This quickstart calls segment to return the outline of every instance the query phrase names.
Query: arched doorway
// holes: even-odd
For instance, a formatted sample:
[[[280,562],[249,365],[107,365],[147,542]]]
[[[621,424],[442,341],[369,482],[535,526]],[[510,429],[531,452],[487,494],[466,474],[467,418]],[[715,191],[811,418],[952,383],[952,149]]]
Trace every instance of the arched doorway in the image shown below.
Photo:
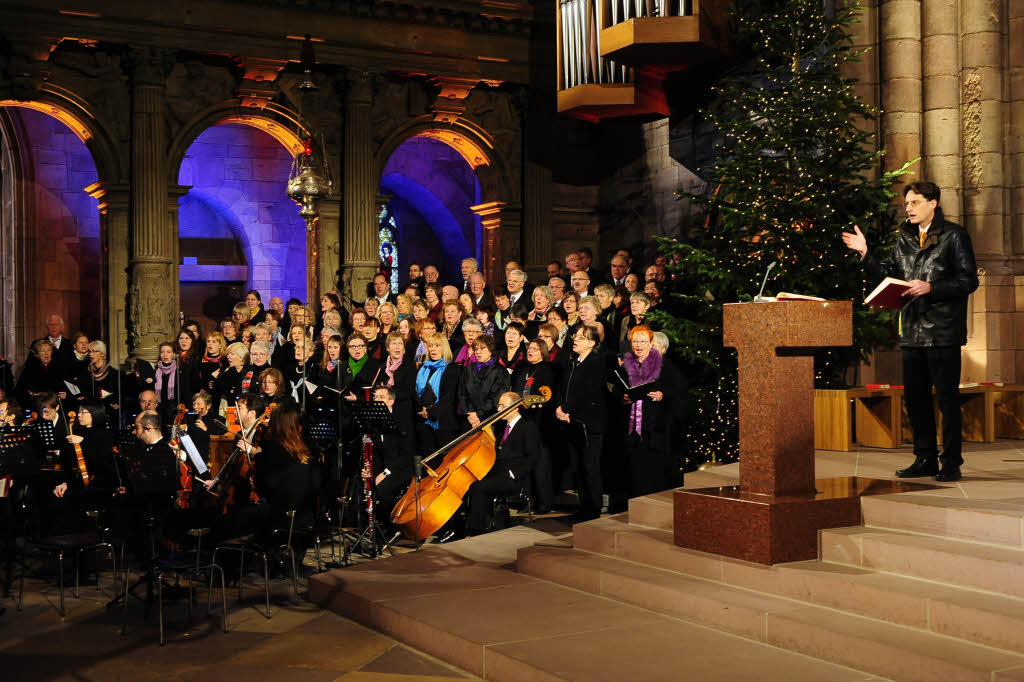
[[[411,263],[432,264],[438,267],[442,281],[461,281],[460,263],[463,258],[472,257],[481,260],[482,239],[480,218],[469,208],[481,203],[481,186],[476,173],[461,151],[447,142],[421,133],[407,139],[395,148],[385,164],[380,183],[381,194],[391,197],[387,205],[396,224],[398,236],[397,255],[400,266],[399,279],[405,281],[405,268]]]
[[[225,123],[208,128],[193,141],[183,157],[177,183],[191,188],[179,202],[179,226],[181,309],[185,316],[199,320],[206,329],[230,314],[232,305],[243,299],[247,290],[255,289],[261,292],[265,306],[271,297],[306,299],[306,228],[294,204],[286,195],[286,184],[292,161],[291,153],[280,140],[261,129],[242,123]]]
[[[45,333],[46,316],[57,312],[65,321],[65,335],[70,336],[80,329],[91,338],[101,338],[104,325],[104,284],[99,211],[95,200],[84,189],[98,181],[98,169],[86,142],[90,133],[74,118],[62,115],[56,108],[32,103],[0,102],[0,260],[2,264],[0,327],[3,331],[0,353],[22,363],[27,342]]]

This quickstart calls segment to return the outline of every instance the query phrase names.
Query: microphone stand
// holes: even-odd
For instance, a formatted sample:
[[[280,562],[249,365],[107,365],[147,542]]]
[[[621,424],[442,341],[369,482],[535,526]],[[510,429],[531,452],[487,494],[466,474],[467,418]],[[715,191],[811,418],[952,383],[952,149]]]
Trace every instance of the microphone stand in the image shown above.
[[[772,261],[769,265],[766,270],[759,292],[754,298],[754,302],[767,302],[770,300],[762,295],[769,275],[772,270],[777,265],[777,261]]]

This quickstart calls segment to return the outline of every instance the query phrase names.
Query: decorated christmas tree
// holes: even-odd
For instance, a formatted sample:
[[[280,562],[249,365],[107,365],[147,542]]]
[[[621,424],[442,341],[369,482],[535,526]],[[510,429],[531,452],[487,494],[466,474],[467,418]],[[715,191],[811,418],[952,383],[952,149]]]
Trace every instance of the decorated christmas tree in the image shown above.
[[[856,256],[842,244],[841,232],[859,224],[874,245],[890,242],[894,222],[889,210],[893,184],[908,168],[882,173],[882,155],[867,124],[878,112],[858,99],[853,82],[843,76],[843,65],[859,57],[850,40],[850,26],[856,21],[860,7],[819,0],[763,0],[741,4],[735,13],[736,41],[746,52],[741,64],[718,80],[711,105],[702,113],[713,127],[717,142],[713,164],[699,171],[710,190],[707,194],[677,193],[702,208],[705,220],[690,243],[662,239],[659,248],[668,258],[673,290],[658,316],[690,374],[694,409],[690,417],[687,459],[691,465],[714,458],[721,461],[735,460],[737,445],[735,352],[722,347],[722,304],[753,299],[770,264],[774,263],[764,295],[785,291],[854,302],[854,347],[823,350],[814,359],[818,387],[846,385],[852,368],[876,346],[892,341],[892,316],[862,306],[864,284]]]

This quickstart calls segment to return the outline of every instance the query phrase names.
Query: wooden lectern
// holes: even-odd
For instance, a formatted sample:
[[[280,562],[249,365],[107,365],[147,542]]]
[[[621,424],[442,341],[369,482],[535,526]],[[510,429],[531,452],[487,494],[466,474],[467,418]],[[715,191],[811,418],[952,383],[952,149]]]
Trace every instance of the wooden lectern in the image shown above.
[[[814,417],[813,352],[820,347],[852,345],[852,302],[791,301],[726,304],[723,311],[724,345],[736,348],[738,355],[740,485],[706,489],[678,490],[674,492],[674,540],[679,546],[765,564],[811,559],[817,557],[819,529],[858,525],[861,521],[859,496],[925,489],[932,487],[882,480],[851,477],[816,480],[814,472]]]

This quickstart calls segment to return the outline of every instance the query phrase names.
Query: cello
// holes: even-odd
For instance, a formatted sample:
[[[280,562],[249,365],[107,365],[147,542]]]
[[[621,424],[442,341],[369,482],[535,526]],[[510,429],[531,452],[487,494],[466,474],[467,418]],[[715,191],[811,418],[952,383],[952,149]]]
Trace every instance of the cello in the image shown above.
[[[524,396],[518,401],[493,415],[427,457],[422,462],[426,475],[418,481],[414,478],[408,489],[398,501],[391,513],[391,520],[406,538],[421,542],[438,531],[458,510],[471,484],[483,479],[492,468],[496,458],[495,437],[490,426],[520,406],[535,408],[550,400],[551,390],[545,385],[538,394]],[[447,452],[436,470],[429,468],[426,463]]]

